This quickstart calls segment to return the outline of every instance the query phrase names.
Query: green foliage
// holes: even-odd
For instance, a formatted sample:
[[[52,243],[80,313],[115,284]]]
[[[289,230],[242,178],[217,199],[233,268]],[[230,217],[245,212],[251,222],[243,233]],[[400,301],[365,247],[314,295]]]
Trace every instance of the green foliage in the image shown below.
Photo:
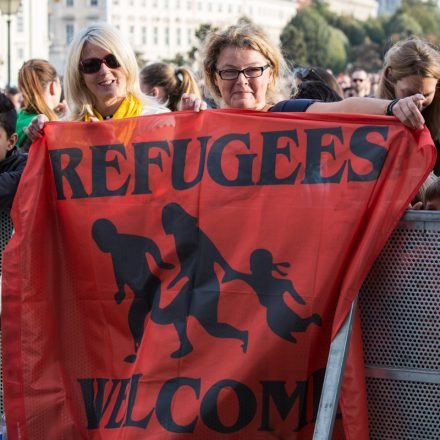
[[[328,61],[329,57],[327,46],[331,34],[329,26],[325,20],[314,8],[307,7],[297,12],[288,25],[302,31],[303,40],[307,48],[306,55],[307,64],[314,65],[326,65]],[[297,65],[298,63],[294,58],[295,53],[292,49],[296,47],[296,43],[294,39],[287,39],[285,34],[282,41],[282,48],[284,53],[288,54],[289,59],[294,60]],[[291,36],[294,36],[294,32],[291,31]]]
[[[344,69],[347,63],[347,52],[346,48],[348,45],[348,40],[346,35],[339,29],[330,26],[330,37],[328,43],[328,49],[329,57],[327,66],[334,72],[339,72]]]
[[[280,38],[283,54],[289,66],[292,68],[296,65],[302,66],[307,65],[307,46],[304,39],[304,35],[303,31],[297,28],[292,25],[287,25],[284,29],[281,34]]]
[[[366,33],[366,38],[382,47],[385,43],[387,38],[385,31],[385,25],[388,20],[388,16],[383,16],[385,17],[370,18],[363,23],[364,28]]]
[[[353,45],[358,45],[363,43],[367,34],[365,25],[361,21],[349,16],[336,16],[336,19],[331,24],[335,27],[339,29],[345,34],[349,41]]]
[[[179,52],[172,58],[168,59],[164,59],[163,62],[168,63],[170,63],[176,66],[187,66],[189,63],[190,65],[189,61],[184,55]]]
[[[192,47],[188,52],[187,57],[188,55],[189,64],[193,63],[196,59],[198,53],[207,36],[209,33],[217,31],[219,28],[208,23],[200,25],[198,29],[195,31],[195,35],[198,41],[197,45]]]
[[[400,13],[387,23],[386,29],[387,35],[395,39],[399,39],[408,37],[412,35],[422,35],[422,28],[417,20],[405,13]]]
[[[294,60],[296,64],[307,65],[316,65],[326,68],[330,68],[337,74],[347,62],[369,71],[376,71],[380,69],[384,53],[390,44],[412,35],[417,35],[439,45],[440,41],[440,10],[435,0],[403,0],[401,5],[394,13],[362,21],[349,16],[337,15],[330,11],[325,0],[314,0],[311,5],[300,9],[285,27],[280,37],[282,49],[289,61]]]
[[[360,45],[353,47],[352,50],[353,67],[356,69],[362,69],[367,71],[376,72],[381,69],[383,60],[382,59],[383,53],[382,55],[381,47],[377,43],[373,42],[367,37],[366,40]]]

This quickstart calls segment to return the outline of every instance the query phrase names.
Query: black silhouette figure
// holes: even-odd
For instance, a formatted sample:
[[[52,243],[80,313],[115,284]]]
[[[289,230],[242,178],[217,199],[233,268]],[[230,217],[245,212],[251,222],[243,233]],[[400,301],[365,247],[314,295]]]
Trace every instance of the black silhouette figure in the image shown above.
[[[250,264],[251,274],[247,274],[238,272],[233,273],[227,272],[221,282],[226,282],[235,279],[240,279],[246,282],[257,294],[260,302],[267,310],[266,316],[269,327],[276,334],[282,338],[295,344],[296,340],[291,332],[305,332],[308,326],[313,323],[321,327],[321,319],[318,314],[314,314],[306,318],[302,318],[295,313],[283,300],[283,294],[287,291],[298,304],[305,305],[304,301],[295,289],[291,281],[287,279],[276,278],[271,274],[274,271],[283,276],[288,275],[279,269],[279,266],[289,268],[290,264],[286,262],[280,263],[273,263],[273,257],[270,251],[263,249],[257,249],[252,252],[250,259]]]
[[[152,308],[154,298],[160,298],[161,280],[151,272],[145,254],[150,253],[158,266],[163,269],[173,269],[173,265],[163,261],[158,247],[153,240],[140,236],[119,233],[114,225],[110,220],[102,218],[95,221],[92,227],[92,236],[101,251],[111,253],[114,271],[118,290],[114,296],[116,303],[120,304],[125,297],[124,285],[128,285],[135,294],[129,310],[128,319],[129,326],[134,342],[134,352],[123,360],[130,363],[134,362],[143,336],[145,319],[148,313]]]
[[[197,225],[197,219],[189,214],[177,203],[169,203],[163,208],[162,215],[163,228],[166,233],[174,236],[176,250],[180,263],[180,270],[177,276],[168,284],[168,290],[186,277],[186,280],[174,300],[166,307],[162,309],[153,305],[152,316],[153,321],[162,324],[173,323],[179,336],[180,348],[170,355],[175,358],[183,357],[192,351],[193,347],[187,336],[186,327],[187,316],[194,316],[208,333],[214,337],[238,339],[242,341],[242,350],[246,353],[248,340],[248,332],[237,329],[229,324],[218,321],[218,304],[220,296],[220,285],[214,268],[215,262],[227,273],[234,272],[210,239]]]

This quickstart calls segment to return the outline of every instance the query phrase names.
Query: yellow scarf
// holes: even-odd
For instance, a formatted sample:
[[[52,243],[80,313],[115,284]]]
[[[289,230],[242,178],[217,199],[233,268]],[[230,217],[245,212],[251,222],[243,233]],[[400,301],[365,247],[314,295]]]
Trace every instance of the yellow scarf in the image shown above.
[[[137,116],[141,114],[143,107],[143,103],[139,99],[132,95],[128,95],[122,102],[112,117],[112,119],[119,119]],[[93,111],[95,117],[100,120],[104,120],[103,116],[94,108]],[[84,121],[90,121],[90,116],[85,114]]]

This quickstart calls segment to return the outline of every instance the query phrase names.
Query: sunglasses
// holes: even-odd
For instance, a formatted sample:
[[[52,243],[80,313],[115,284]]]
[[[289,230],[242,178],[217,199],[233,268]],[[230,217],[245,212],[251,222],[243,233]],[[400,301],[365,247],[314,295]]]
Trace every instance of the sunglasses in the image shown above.
[[[355,82],[362,82],[365,80],[361,78],[353,78],[352,81]]]
[[[80,61],[79,68],[82,73],[87,74],[91,74],[99,72],[102,64],[104,64],[111,69],[115,69],[121,67],[121,66],[116,57],[112,54],[109,54],[102,58],[90,58]]]
[[[319,74],[312,68],[311,67],[308,67],[304,68],[296,68],[294,71],[294,76],[298,78],[302,81],[308,80],[312,80],[323,81]]]

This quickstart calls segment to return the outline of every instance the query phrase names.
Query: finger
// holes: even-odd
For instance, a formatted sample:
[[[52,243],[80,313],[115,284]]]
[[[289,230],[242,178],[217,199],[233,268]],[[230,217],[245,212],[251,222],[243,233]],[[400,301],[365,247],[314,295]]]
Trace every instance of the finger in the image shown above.
[[[201,104],[200,109],[203,110],[207,110],[207,103],[204,101],[202,101]]]
[[[410,204],[410,209],[417,210],[422,210],[423,208],[423,202],[420,201],[416,203],[411,207],[411,206]]]

